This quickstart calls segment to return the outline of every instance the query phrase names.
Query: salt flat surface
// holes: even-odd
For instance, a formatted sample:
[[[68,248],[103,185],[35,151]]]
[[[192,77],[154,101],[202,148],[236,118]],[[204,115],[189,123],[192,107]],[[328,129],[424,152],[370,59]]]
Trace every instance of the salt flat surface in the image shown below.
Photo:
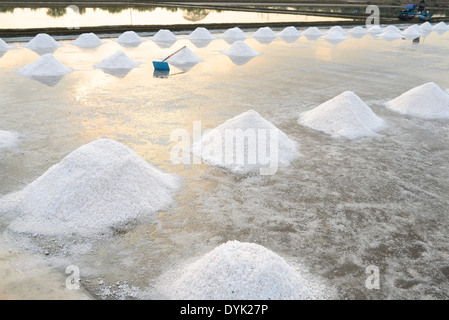
[[[321,38],[311,41],[302,36],[290,43],[277,38],[267,46],[250,37],[244,43],[261,55],[242,65],[237,65],[221,52],[231,47],[221,38],[202,48],[192,49],[203,61],[184,74],[174,70],[164,79],[153,76],[152,60],[169,55],[179,47],[192,44],[185,33],[175,34],[179,39],[174,48],[162,48],[150,40],[135,48],[123,48],[114,39],[94,50],[79,50],[68,44],[74,39],[63,41],[53,56],[75,71],[51,88],[16,72],[39,57],[20,43],[7,42],[18,49],[7,51],[0,59],[0,129],[20,133],[20,143],[15,150],[3,149],[0,159],[0,219],[1,241],[13,252],[42,257],[45,267],[65,277],[66,266],[73,265],[80,267],[83,287],[96,299],[162,299],[156,283],[165,272],[194,262],[224,243],[235,240],[260,245],[280,256],[291,266],[302,265],[312,276],[335,288],[335,299],[448,299],[449,285],[447,278],[448,234],[449,136],[447,118],[430,119],[398,113],[385,107],[385,103],[423,84],[433,82],[448,91],[447,60],[449,33],[432,32],[420,41],[401,39],[391,42],[369,36],[358,38],[351,37],[335,46]],[[113,139],[129,147],[144,160],[168,174],[182,177],[184,182],[171,206],[157,213],[157,223],[143,219],[85,239],[81,236],[18,234],[8,228],[13,221],[25,215],[13,205],[12,195],[23,190],[77,148],[101,138]],[[200,121],[202,131],[214,128],[249,110],[256,111],[295,142],[301,155],[273,176],[254,174],[237,175],[205,163],[173,164],[169,153],[179,141],[170,139],[176,129],[190,135],[186,145],[193,143],[194,121]],[[346,91],[356,93],[386,125],[374,138],[339,139],[296,123],[300,115]],[[118,78],[93,68],[98,62],[114,53],[120,48],[132,59],[143,63],[125,77]],[[14,284],[15,292],[26,292],[27,296],[40,297],[42,290],[27,279],[6,277],[0,285]],[[365,285],[369,265],[380,267],[380,290],[369,290]],[[35,266],[33,261],[24,258],[20,263],[31,271]],[[38,283],[44,283],[49,273],[42,272]],[[212,35],[221,35],[225,30],[213,30]],[[255,29],[244,32],[251,37]]]

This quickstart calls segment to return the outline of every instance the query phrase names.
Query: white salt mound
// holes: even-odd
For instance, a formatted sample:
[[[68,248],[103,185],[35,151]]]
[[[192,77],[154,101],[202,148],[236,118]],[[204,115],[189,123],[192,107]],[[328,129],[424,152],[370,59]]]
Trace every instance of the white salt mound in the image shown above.
[[[427,20],[426,22],[422,24],[419,26],[421,31],[424,33],[431,33],[433,31],[433,27]]]
[[[242,41],[235,41],[228,50],[222,51],[222,53],[227,55],[230,56],[253,57],[261,54],[257,52],[244,42]]]
[[[131,69],[137,67],[140,63],[137,62],[133,60],[129,57],[122,51],[117,51],[117,52],[98,63],[94,66],[95,68],[106,69]]]
[[[143,42],[143,40],[138,34],[133,31],[127,31],[123,33],[118,37],[117,42],[121,44],[137,44]]]
[[[375,25],[373,26],[369,28],[368,27],[367,33],[373,34],[376,35],[374,34],[379,34],[383,32],[383,30],[379,25]]]
[[[404,93],[398,97],[387,102],[386,105],[389,109],[403,114],[415,116],[432,119],[433,118],[449,118],[449,95],[436,84],[432,82],[430,82],[414,88]]]
[[[422,32],[420,28],[417,24],[413,24],[415,25],[410,26],[403,31],[402,32],[401,34],[406,37],[418,37],[422,35]]]
[[[238,27],[234,27],[227,30],[226,30],[222,36],[222,38],[227,39],[245,39],[249,37]]]
[[[315,37],[316,35],[317,37],[323,35],[323,33],[316,27],[308,27],[303,33],[303,35]]]
[[[392,31],[397,33],[401,33],[403,31],[394,25],[390,25],[386,27],[385,26],[384,32],[388,31]]]
[[[169,30],[164,29],[160,29],[152,38],[152,40],[156,42],[171,42],[176,41],[178,40],[176,36]]]
[[[66,235],[77,234],[83,236],[90,236],[106,231],[109,227],[121,225],[139,218],[151,215],[171,204],[179,182],[176,176],[164,173],[142,159],[131,149],[113,140],[105,139],[100,139],[78,148],[63,159],[60,163],[53,166],[39,178],[22,190],[18,195],[20,203],[19,207],[23,214],[9,225],[9,229],[15,232],[33,233],[45,235]]]
[[[7,44],[4,40],[0,38],[0,51],[6,51],[13,48],[13,47]]]
[[[43,33],[41,33],[37,35],[31,40],[26,44],[24,46],[30,49],[40,49],[45,48],[43,49],[52,48],[56,48],[62,46],[62,45],[57,43],[52,37],[47,34]]]
[[[289,165],[291,161],[299,155],[296,149],[296,145],[287,135],[272,124],[255,111],[250,110],[228,120],[214,129],[207,132],[203,135],[201,140],[194,142],[191,147],[191,150],[194,155],[202,159],[211,165],[221,167],[236,173],[243,174],[258,171],[262,174],[263,168],[267,168],[269,164],[265,163],[255,152],[255,150],[250,151],[249,144],[253,147],[263,148],[267,149],[264,155],[275,155],[275,150],[270,149],[270,145],[275,145],[277,149],[276,159],[269,159],[274,160],[279,167],[284,167]],[[230,153],[225,144],[233,142],[226,137],[228,133],[239,133],[237,132],[253,134],[253,143],[248,142],[242,147],[235,146]],[[232,155],[233,161],[226,161],[226,156]],[[250,161],[251,155],[256,156],[254,161]],[[259,139],[259,134],[264,136]],[[270,141],[273,136],[273,142]]]
[[[440,31],[445,31],[449,30],[449,28],[445,22],[441,22],[439,23],[434,26],[433,25],[433,30]]]
[[[16,132],[0,130],[0,149],[13,147],[17,144],[19,136]]]
[[[259,28],[254,34],[253,32],[253,37],[258,38],[275,38],[277,37],[275,33],[273,32],[271,28],[267,27],[261,27],[263,28]]]
[[[285,37],[297,37],[301,36],[301,34],[294,26],[290,26],[285,28],[278,34],[278,36]]]
[[[380,34],[379,33],[379,37],[381,37],[387,40],[394,40],[402,38],[402,36],[401,34],[396,32],[392,30],[389,30],[384,32]]]
[[[211,40],[215,39],[215,35],[214,37],[206,28],[201,27],[197,27],[187,38],[190,40]]]
[[[347,38],[345,35],[338,31],[334,31],[329,31],[323,38],[327,40],[340,41],[346,40]]]
[[[336,31],[342,34],[346,34],[346,31],[340,26],[334,26],[330,28],[328,32],[328,33]]]
[[[172,56],[166,60],[165,61],[172,64],[177,65],[187,64],[196,63],[203,61],[203,59],[202,59],[196,55],[193,51],[186,47],[180,51]]]
[[[71,43],[74,45],[83,48],[93,48],[102,45],[103,43],[99,37],[93,33],[82,33],[76,40]]]
[[[362,137],[375,135],[375,132],[383,127],[384,121],[376,116],[368,105],[365,104],[357,95],[350,91],[346,91],[334,98],[320,105],[314,109],[303,113],[300,117],[298,122],[303,125],[328,134],[334,137],[339,137],[349,139],[354,139]]]
[[[354,27],[348,31],[349,34],[354,35],[365,35],[367,33],[365,29],[364,28],[360,26],[355,26],[357,27]]]
[[[170,298],[182,300],[188,299],[201,300],[290,300],[324,299],[323,286],[309,280],[298,270],[289,265],[283,258],[266,248],[257,244],[234,241],[228,241],[213,250],[195,262],[183,268],[181,276],[168,288]]]
[[[66,67],[51,54],[45,54],[39,58],[34,62],[27,65],[18,71],[18,73],[24,76],[31,77],[46,77],[61,76],[72,72],[73,69]]]

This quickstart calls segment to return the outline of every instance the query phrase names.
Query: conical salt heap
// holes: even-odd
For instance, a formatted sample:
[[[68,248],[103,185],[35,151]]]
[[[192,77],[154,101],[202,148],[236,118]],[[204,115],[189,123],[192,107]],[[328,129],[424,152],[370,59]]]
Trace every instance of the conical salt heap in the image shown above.
[[[426,34],[428,34],[432,32],[433,31],[433,27],[427,20],[426,22],[420,25],[419,27],[422,32]]]
[[[380,37],[388,41],[391,41],[402,38],[402,35],[399,33],[392,30],[387,30],[380,34],[379,33],[379,38]]]
[[[226,55],[231,56],[254,57],[261,54],[253,49],[244,42],[242,41],[237,41],[232,44],[230,48],[224,51],[221,52]]]
[[[75,234],[83,236],[89,236],[104,232],[111,227],[118,226],[153,214],[171,204],[179,182],[176,176],[164,173],[141,158],[131,149],[113,140],[101,139],[92,142],[77,149],[64,158],[61,162],[53,166],[39,178],[22,190],[18,195],[19,203],[18,208],[24,213],[9,225],[9,229],[15,232],[29,233],[47,235],[68,235]]]
[[[346,36],[339,31],[335,30],[331,31],[329,31],[323,38],[329,42],[332,43],[336,44],[348,39]]]
[[[197,27],[187,38],[190,40],[214,40],[216,37],[211,34],[210,31],[205,28],[201,27]]]
[[[71,43],[74,45],[83,48],[94,48],[99,46],[103,44],[103,42],[96,34],[92,33],[82,33],[76,40]]]
[[[436,84],[432,82],[427,83],[414,88],[404,93],[398,97],[387,102],[386,106],[390,109],[399,113],[407,115],[415,116],[432,119],[435,118],[449,118],[449,94],[444,91]]]
[[[200,140],[193,143],[191,149],[194,155],[212,165],[221,167],[236,173],[244,174],[257,171],[261,173],[270,165],[261,159],[257,150],[265,150],[266,152],[261,151],[264,157],[270,157],[269,161],[276,162],[269,164],[283,167],[288,166],[292,160],[298,156],[295,143],[283,132],[261,116],[256,111],[250,110],[228,120],[214,129],[204,134]],[[246,142],[239,147],[235,146],[229,151],[228,146],[233,145],[233,141],[226,135],[234,133],[240,138],[244,135],[242,132],[249,134],[253,139],[252,143]],[[271,150],[271,145],[275,148]],[[227,160],[231,157],[231,161]]]
[[[403,31],[402,32],[401,34],[405,37],[411,39],[411,38],[420,37],[422,34],[422,32],[420,28],[417,24],[413,24],[415,25],[410,26]]]
[[[446,23],[442,21],[443,22],[440,22],[434,26],[433,25],[433,30],[438,31],[445,31],[449,30],[449,28]]]
[[[118,37],[117,42],[124,45],[135,45],[139,44],[143,42],[143,40],[136,32],[132,31],[127,31],[123,33]]]
[[[200,62],[204,61],[203,60],[187,47],[186,47],[166,60],[166,62],[173,65],[179,69],[183,71],[187,71]]]
[[[254,32],[252,36],[256,38],[276,38],[277,36],[272,30],[271,28],[267,27],[261,27],[255,32]]]
[[[334,26],[330,28],[328,32],[329,33],[335,31],[336,31],[344,35],[346,34],[346,31],[340,26]]]
[[[38,34],[31,40],[26,44],[24,46],[32,50],[35,49],[47,49],[56,48],[62,46],[62,45],[57,43],[52,37],[47,34],[43,33],[39,33],[41,34]]]
[[[185,267],[178,273],[182,274],[166,287],[167,293],[172,299],[217,300],[291,300],[322,299],[329,298],[326,287],[303,275],[304,273],[290,266],[283,258],[266,248],[257,244],[234,241],[228,241],[211,251],[195,262]]]
[[[45,54],[39,58],[34,62],[27,65],[18,71],[18,73],[24,76],[29,77],[49,77],[62,76],[66,74],[70,73],[74,70],[65,66],[51,54]]]
[[[323,35],[323,33],[316,27],[310,27],[306,29],[302,34],[307,37],[313,37],[311,38],[318,37],[319,37]]]
[[[222,38],[227,39],[238,39],[242,40],[248,38],[248,37],[239,27],[236,27],[226,30],[222,36]]]
[[[133,60],[129,57],[122,51],[117,51],[117,52],[101,61],[94,66],[95,68],[106,69],[131,69],[137,67],[140,63],[137,62]]]
[[[294,26],[290,26],[285,28],[278,34],[278,36],[285,37],[300,37],[301,35],[301,34]]]
[[[349,139],[354,139],[362,137],[371,136],[375,135],[375,132],[381,129],[384,125],[384,121],[376,116],[368,105],[365,104],[357,95],[350,91],[346,91],[334,98],[320,105],[314,109],[303,113],[299,118],[298,123],[316,130],[321,131],[335,137],[339,137]]]
[[[394,25],[390,25],[384,28],[384,32],[388,31],[392,31],[397,33],[401,33],[402,32],[401,29],[400,29]]]
[[[8,45],[5,41],[0,38],[0,52],[6,51],[13,48],[12,46]]]
[[[368,28],[367,33],[369,33],[373,35],[379,34],[383,32],[383,29],[378,25],[374,25]]]
[[[178,40],[176,36],[169,30],[165,29],[160,29],[152,38],[152,40],[156,42],[175,42]]]
[[[354,27],[348,31],[349,34],[356,37],[360,37],[366,34],[367,33],[365,29],[364,28],[360,26],[355,26],[357,27]]]

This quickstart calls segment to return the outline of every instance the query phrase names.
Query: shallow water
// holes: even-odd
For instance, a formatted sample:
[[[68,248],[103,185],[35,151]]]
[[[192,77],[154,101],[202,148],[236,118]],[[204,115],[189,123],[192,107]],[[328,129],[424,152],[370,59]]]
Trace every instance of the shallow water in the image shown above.
[[[397,114],[385,108],[382,103],[426,82],[433,81],[445,90],[449,88],[447,53],[449,46],[449,32],[442,35],[431,34],[417,43],[407,40],[386,41],[367,35],[360,39],[350,39],[336,45],[321,39],[310,41],[303,37],[290,44],[279,38],[267,45],[251,38],[244,41],[261,54],[243,65],[238,65],[220,52],[230,47],[223,39],[214,40],[206,47],[198,48],[183,36],[169,48],[161,48],[149,39],[136,48],[124,48],[112,39],[97,49],[84,50],[70,45],[67,39],[53,55],[74,71],[52,86],[17,75],[16,70],[36,60],[38,55],[16,43],[18,49],[9,51],[0,58],[0,129],[17,131],[22,135],[17,148],[0,151],[0,195],[19,191],[76,148],[98,138],[113,138],[133,148],[138,154],[166,171],[179,174],[184,178],[184,185],[173,208],[159,214],[160,224],[138,223],[95,239],[62,238],[12,234],[5,229],[17,213],[5,208],[0,209],[0,227],[3,232],[3,248],[34,255],[62,275],[69,264],[79,266],[82,287],[94,298],[163,298],[157,287],[158,280],[165,272],[206,253],[229,239],[258,243],[304,268],[330,286],[336,288],[336,299],[447,299],[449,295],[448,225],[449,185],[449,120],[426,120]],[[203,130],[216,127],[228,119],[250,109],[255,110],[297,142],[302,156],[273,176],[237,176],[207,165],[175,165],[170,162],[171,132],[179,128],[192,132],[192,121],[201,121]],[[298,115],[347,90],[354,91],[388,124],[377,137],[352,141],[334,139],[297,124]],[[165,56],[186,44],[204,61],[184,73],[173,68],[168,78],[153,77],[152,60]],[[94,64],[120,49],[142,64],[124,76],[118,77],[93,68]],[[365,285],[369,265],[380,267],[380,289],[369,290]],[[15,286],[28,294],[38,298],[39,288],[18,279]],[[8,289],[3,278],[0,282],[0,292]],[[62,298],[66,295],[61,282],[60,292]],[[246,30],[249,37],[256,30]]]

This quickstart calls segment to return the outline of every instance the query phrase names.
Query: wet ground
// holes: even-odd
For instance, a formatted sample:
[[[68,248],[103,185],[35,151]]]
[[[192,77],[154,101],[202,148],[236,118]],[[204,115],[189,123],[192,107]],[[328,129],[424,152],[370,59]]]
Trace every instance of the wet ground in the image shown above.
[[[98,138],[112,138],[131,147],[143,158],[165,170],[183,176],[184,184],[172,209],[159,213],[159,226],[142,222],[114,232],[112,237],[100,236],[94,239],[11,234],[6,227],[17,213],[3,206],[0,210],[0,226],[2,233],[2,268],[14,271],[18,259],[31,269],[46,265],[46,271],[35,279],[45,279],[47,273],[63,275],[54,281],[41,282],[42,288],[12,274],[0,281],[0,292],[3,296],[38,297],[40,290],[56,290],[61,298],[70,298],[72,293],[64,289],[65,270],[70,264],[79,267],[82,291],[97,299],[164,298],[156,285],[164,272],[202,255],[228,240],[253,242],[265,246],[294,264],[298,264],[336,290],[336,299],[447,299],[449,295],[448,207],[449,203],[449,120],[426,120],[397,114],[385,108],[382,103],[426,82],[433,81],[445,90],[449,88],[447,55],[449,34],[441,35],[433,33],[417,42],[407,40],[385,41],[367,35],[360,39],[350,39],[336,45],[322,39],[310,41],[302,37],[291,44],[279,38],[265,45],[252,38],[245,42],[261,54],[245,64],[238,66],[220,52],[230,47],[223,39],[214,40],[206,47],[198,48],[183,36],[170,48],[161,48],[150,40],[135,48],[123,48],[112,39],[97,49],[85,50],[69,45],[70,40],[61,40],[64,46],[56,50],[55,57],[75,70],[53,86],[17,75],[16,70],[36,60],[38,55],[15,42],[19,49],[9,51],[0,58],[0,129],[18,131],[21,135],[20,144],[14,149],[2,150],[0,154],[0,195],[19,191],[76,148]],[[177,129],[192,131],[192,121],[201,121],[203,129],[212,128],[249,109],[256,110],[297,142],[302,156],[273,176],[237,176],[207,165],[175,165],[170,162],[171,132]],[[347,90],[355,91],[387,125],[378,137],[353,141],[339,140],[298,125],[298,115]],[[205,60],[184,73],[173,68],[168,78],[153,77],[152,60],[167,55],[184,44]],[[94,64],[120,49],[142,64],[121,78],[93,68]],[[380,289],[366,289],[366,267],[376,265],[380,273]]]

